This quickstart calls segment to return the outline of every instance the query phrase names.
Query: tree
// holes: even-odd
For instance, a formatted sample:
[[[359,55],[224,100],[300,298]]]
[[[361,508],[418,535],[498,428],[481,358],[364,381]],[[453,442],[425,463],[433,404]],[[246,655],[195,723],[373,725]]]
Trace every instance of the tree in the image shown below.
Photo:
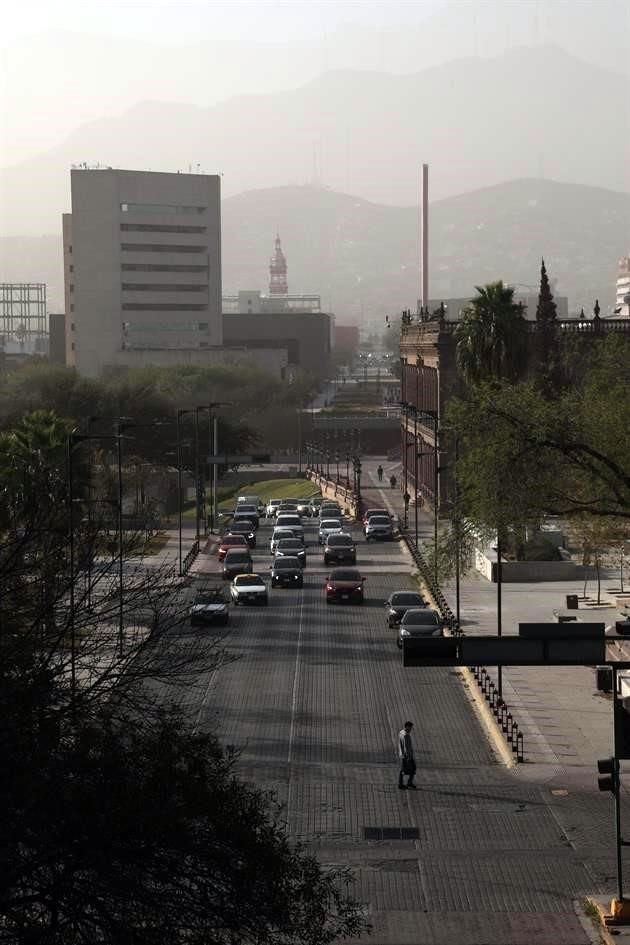
[[[323,870],[312,856],[288,843],[279,810],[265,794],[237,781],[232,751],[224,751],[212,734],[198,734],[186,716],[186,697],[195,687],[203,692],[209,675],[228,658],[220,635],[188,633],[187,604],[181,593],[183,583],[169,565],[147,571],[137,559],[126,557],[124,595],[126,620],[123,653],[117,647],[118,588],[111,565],[98,551],[104,530],[96,512],[87,533],[80,513],[74,517],[77,549],[93,536],[89,551],[91,600],[85,588],[86,572],[80,560],[71,568],[68,492],[58,417],[27,417],[16,434],[4,433],[0,483],[11,513],[2,524],[0,604],[0,736],[2,821],[0,825],[0,943],[19,945],[85,945],[102,942],[166,945],[326,943],[364,929],[362,913],[344,889],[345,872]],[[49,557],[53,598],[42,603],[39,591],[40,541],[49,531],[55,538]],[[169,694],[185,706],[180,710],[169,707]],[[54,622],[41,621],[52,607]],[[15,454],[23,463],[8,462]]]
[[[625,520],[619,520],[611,518],[597,518],[587,515],[580,515],[574,525],[574,532],[578,540],[582,556],[582,564],[585,568],[590,565],[594,566],[597,585],[597,604],[601,604],[601,567],[604,559],[620,547],[622,548],[630,533],[630,523]],[[623,563],[621,563],[621,581],[623,585]]]
[[[514,289],[498,281],[476,289],[478,295],[464,312],[455,332],[457,359],[460,370],[469,384],[493,381],[515,381],[523,371],[526,359],[527,325],[522,313],[522,304],[514,302]]]
[[[461,443],[458,470],[465,515],[488,525],[498,513],[505,523],[516,522],[536,524],[546,515],[587,516],[630,519],[630,441],[620,432],[630,429],[630,343],[610,338],[597,352],[578,389],[566,391],[551,402],[534,383],[480,385],[465,399],[453,399],[447,412],[448,424]]]
[[[558,327],[557,320],[557,309],[550,286],[545,265],[543,258],[541,265],[540,286],[536,314],[535,350],[536,366],[536,374],[541,388],[547,395],[551,395],[557,389],[559,381]]]

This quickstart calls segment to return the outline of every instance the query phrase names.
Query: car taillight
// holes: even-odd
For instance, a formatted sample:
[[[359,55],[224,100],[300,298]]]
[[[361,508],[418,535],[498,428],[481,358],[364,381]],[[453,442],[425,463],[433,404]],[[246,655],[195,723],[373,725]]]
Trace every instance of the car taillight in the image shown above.
[[[326,585],[326,590],[329,591],[333,591],[334,589],[333,585],[329,584]]]

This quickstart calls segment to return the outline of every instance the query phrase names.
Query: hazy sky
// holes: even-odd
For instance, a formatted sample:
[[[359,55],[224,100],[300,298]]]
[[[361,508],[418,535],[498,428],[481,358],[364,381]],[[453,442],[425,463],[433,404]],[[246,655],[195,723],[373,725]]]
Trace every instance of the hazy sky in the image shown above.
[[[195,42],[205,30],[209,31],[208,39],[276,41],[281,37],[288,40],[312,39],[314,34],[333,30],[341,24],[355,22],[378,28],[382,27],[390,20],[399,23],[417,23],[440,4],[441,0],[318,0],[162,0],[110,0],[103,2],[92,0],[28,0],[4,5],[1,44],[8,45],[17,37],[40,31],[72,31],[102,33],[121,36],[133,36],[160,42]],[[150,22],[150,35],[146,34]]]

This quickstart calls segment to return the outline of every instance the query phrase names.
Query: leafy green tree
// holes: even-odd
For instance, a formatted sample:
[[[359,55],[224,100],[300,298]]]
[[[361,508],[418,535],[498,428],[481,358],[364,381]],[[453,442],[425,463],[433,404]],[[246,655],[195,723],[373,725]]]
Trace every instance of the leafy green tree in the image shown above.
[[[498,281],[476,289],[478,294],[464,311],[455,333],[457,361],[460,370],[468,383],[515,381],[522,373],[525,365],[527,352],[527,325],[522,313],[522,304],[514,302],[514,289]]]
[[[536,525],[546,515],[576,516],[584,514],[602,518],[630,518],[630,440],[620,432],[630,429],[630,343],[613,337],[597,351],[594,362],[583,379],[581,388],[566,391],[551,402],[534,383],[480,385],[465,399],[453,399],[447,413],[449,426],[461,442],[457,476],[461,484],[464,514],[477,522],[492,524],[499,515],[503,523],[525,523]]]

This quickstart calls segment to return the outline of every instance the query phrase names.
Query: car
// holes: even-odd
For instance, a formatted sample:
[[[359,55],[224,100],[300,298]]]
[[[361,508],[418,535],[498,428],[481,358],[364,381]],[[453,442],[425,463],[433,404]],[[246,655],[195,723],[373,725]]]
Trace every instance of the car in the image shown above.
[[[288,527],[293,529],[294,531],[303,536],[304,532],[301,517],[296,513],[292,513],[278,512],[276,519],[276,527]]]
[[[382,516],[389,516],[388,510],[381,508],[370,508],[364,512],[362,521],[363,527],[367,524],[370,518],[375,515]]]
[[[259,521],[258,506],[244,503],[239,503],[234,510],[234,520],[248,519],[252,521],[257,529],[259,525]]]
[[[303,543],[303,535],[298,534],[293,528],[278,526],[274,528],[270,542],[270,552],[275,555],[278,542],[282,539],[292,538],[296,538]]]
[[[373,515],[366,524],[364,530],[366,541],[377,539],[385,540],[394,538],[394,529],[393,524],[389,515]]]
[[[319,511],[323,500],[321,496],[318,496],[311,498],[309,502],[311,510],[311,516],[315,517],[319,516]]]
[[[399,625],[397,639],[397,648],[402,648],[404,638],[413,638],[440,637],[444,635],[443,621],[438,612],[425,606],[425,608],[410,608],[404,615]]]
[[[237,507],[242,504],[255,506],[259,515],[263,515],[265,512],[265,506],[257,495],[239,495],[237,499]]]
[[[268,604],[268,589],[266,584],[262,577],[256,573],[240,574],[235,576],[231,584],[230,593],[232,601],[236,605],[251,603],[266,605]]]
[[[223,561],[227,552],[231,548],[248,549],[248,543],[245,535],[235,534],[226,534],[220,539],[218,547],[218,560]]]
[[[336,533],[329,534],[324,544],[323,555],[325,566],[334,563],[341,563],[356,564],[356,547],[352,536],[347,533]]]
[[[388,624],[390,628],[397,626],[400,622],[407,610],[414,608],[423,608],[427,606],[425,600],[419,592],[407,591],[396,591],[390,595],[385,604]]]
[[[302,567],[297,557],[293,556],[282,556],[276,557],[270,568],[272,588],[278,586],[303,588],[303,578]]]
[[[256,546],[256,533],[250,520],[243,520],[241,521],[232,522],[225,531],[224,535],[225,537],[232,536],[241,536],[245,538],[248,547],[253,548]]]
[[[332,533],[343,533],[342,521],[338,518],[322,518],[320,521],[318,536],[318,540],[320,544],[323,544]]]
[[[306,552],[302,541],[298,538],[289,537],[291,538],[280,538],[277,542],[275,548],[275,553],[276,557],[281,557],[288,556],[297,558],[302,568],[306,567]]]
[[[266,515],[268,518],[275,517],[278,508],[282,503],[283,500],[278,498],[269,500],[266,507]]]
[[[287,499],[281,501],[281,503],[277,511],[277,515],[284,513],[294,514],[298,514],[298,504],[297,500],[285,500]]]
[[[364,583],[366,579],[356,568],[334,568],[327,577],[325,586],[326,600],[327,604],[339,601],[346,601],[350,603],[364,603]]]
[[[320,506],[320,515],[325,516],[329,514],[333,516],[336,515],[343,516],[343,512],[340,506],[337,502],[327,501],[323,501]]]
[[[308,517],[312,517],[312,511],[309,498],[297,499],[297,505],[296,507],[298,514]]]
[[[214,623],[225,625],[229,624],[229,614],[228,603],[221,589],[217,588],[198,592],[195,596],[189,612],[191,625]]]
[[[236,575],[246,573],[251,573],[253,570],[253,564],[251,556],[248,549],[236,548],[228,550],[224,559],[222,573],[224,579],[232,578]]]

